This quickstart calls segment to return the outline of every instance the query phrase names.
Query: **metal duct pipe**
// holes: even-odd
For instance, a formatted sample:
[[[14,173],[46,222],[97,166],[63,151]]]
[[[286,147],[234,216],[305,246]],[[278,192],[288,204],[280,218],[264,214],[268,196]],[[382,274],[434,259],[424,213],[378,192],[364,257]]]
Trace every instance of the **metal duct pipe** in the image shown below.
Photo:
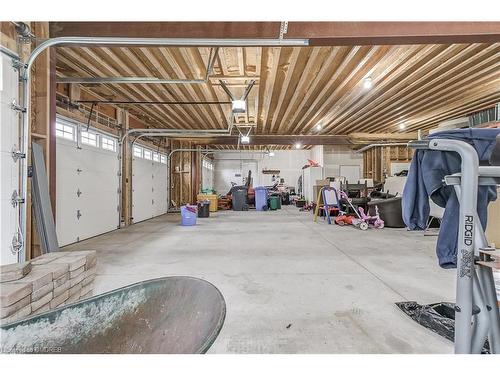
[[[148,101],[126,100],[77,100],[73,103],[94,104],[110,104],[123,105],[127,104],[134,105],[229,105],[233,103],[230,101]]]
[[[132,77],[126,76],[128,77],[61,77],[57,78],[57,83],[67,83],[90,84],[197,84],[206,83],[205,79],[190,79],[186,80],[166,79],[162,79],[154,77]]]
[[[20,209],[20,215],[22,239],[22,246],[18,254],[18,261],[24,261],[26,253],[27,200],[28,198],[27,191],[28,168],[27,157],[27,153],[29,149],[29,130],[31,106],[31,89],[30,85],[31,77],[31,70],[35,61],[40,54],[50,47],[66,45],[111,45],[124,46],[128,45],[143,46],[175,46],[179,47],[188,46],[211,46],[215,47],[232,46],[308,46],[309,42],[308,39],[205,39],[183,38],[127,38],[105,37],[60,37],[46,40],[36,47],[31,53],[24,66],[24,71],[22,76],[23,82],[23,99],[24,111],[23,115],[21,136],[22,138],[21,151],[25,156],[20,159],[21,179],[21,184],[20,195],[24,202],[19,205]]]
[[[407,141],[406,143],[377,143],[368,145],[362,148],[355,151],[355,152],[360,153],[361,153],[375,147],[392,146],[406,146],[408,145]]]

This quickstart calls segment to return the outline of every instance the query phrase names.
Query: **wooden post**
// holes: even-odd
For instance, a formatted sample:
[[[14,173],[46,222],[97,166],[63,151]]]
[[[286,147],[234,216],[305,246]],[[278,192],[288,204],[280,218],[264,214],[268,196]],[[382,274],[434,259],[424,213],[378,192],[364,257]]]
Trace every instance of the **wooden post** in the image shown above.
[[[122,210],[122,217],[124,221],[124,225],[127,226],[131,224],[132,218],[131,214],[132,210],[131,193],[132,195],[131,178],[131,173],[132,169],[131,162],[131,154],[130,143],[127,139],[123,145],[122,166],[121,172],[123,177],[122,180],[122,186],[120,186],[122,193],[122,200],[121,204]],[[127,110],[119,109],[117,112],[117,122],[121,127],[123,136],[130,128],[129,114]]]
[[[31,80],[31,121],[29,125],[29,138],[28,161],[31,165],[31,143],[35,142],[41,145],[44,151],[44,155],[47,173],[52,210],[55,219],[56,199],[56,170],[55,139],[55,53],[50,49],[43,52],[34,63]],[[32,213],[31,196],[31,179],[28,180],[27,221],[27,247],[26,258],[31,259],[41,255],[41,249],[39,239],[35,224],[33,225],[35,219]],[[33,33],[37,38],[45,39],[49,37],[49,27],[48,22],[33,22],[30,26]]]

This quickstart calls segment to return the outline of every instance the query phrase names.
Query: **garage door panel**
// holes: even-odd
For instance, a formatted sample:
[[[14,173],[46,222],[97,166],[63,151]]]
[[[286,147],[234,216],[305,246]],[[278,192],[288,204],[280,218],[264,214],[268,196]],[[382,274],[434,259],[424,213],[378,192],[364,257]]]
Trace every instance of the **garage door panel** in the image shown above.
[[[157,163],[154,167],[153,189],[154,211],[154,215],[157,216],[166,213],[167,209],[167,191],[167,186],[166,165]]]
[[[139,222],[163,214],[167,211],[167,197],[166,164],[161,163],[139,158],[135,158],[133,162],[133,173],[132,182],[133,194],[132,198],[133,202],[132,209],[133,222]]]
[[[152,162],[144,159],[137,158],[133,160],[132,171],[132,212],[133,222],[137,222],[152,218],[153,217],[152,208]]]
[[[77,217],[77,212],[81,205],[76,194],[72,193],[63,193],[57,190],[56,219],[56,229],[59,245],[62,246],[75,242],[79,235],[79,223]]]
[[[111,152],[87,145],[83,145],[78,149],[75,142],[58,138],[57,143],[58,150],[57,155],[57,213],[56,218],[58,235],[61,246],[65,245],[110,231],[118,227],[118,178],[117,174],[118,168],[117,153]]]

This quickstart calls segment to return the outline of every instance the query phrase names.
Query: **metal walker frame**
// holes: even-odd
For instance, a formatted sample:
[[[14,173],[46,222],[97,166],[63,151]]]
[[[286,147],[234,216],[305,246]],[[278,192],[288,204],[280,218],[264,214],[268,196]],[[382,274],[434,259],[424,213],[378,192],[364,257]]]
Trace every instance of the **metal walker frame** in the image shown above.
[[[444,181],[446,185],[453,186],[460,204],[457,258],[456,300],[455,313],[455,354],[480,354],[488,337],[491,354],[500,354],[500,316],[492,269],[499,266],[494,259],[500,257],[500,251],[489,246],[477,213],[477,194],[479,186],[493,186],[500,185],[500,166],[494,166],[480,167],[478,155],[474,147],[463,141],[447,139],[416,140],[409,142],[408,146],[415,149],[437,150],[458,153],[461,158],[461,173],[445,176]],[[497,137],[497,147],[499,147],[499,142]]]

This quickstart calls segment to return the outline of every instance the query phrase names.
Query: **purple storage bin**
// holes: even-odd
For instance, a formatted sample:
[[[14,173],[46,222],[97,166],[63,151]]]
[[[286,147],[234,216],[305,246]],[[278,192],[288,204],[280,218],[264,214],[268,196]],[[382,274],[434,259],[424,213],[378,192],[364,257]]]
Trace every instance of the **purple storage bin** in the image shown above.
[[[186,226],[191,226],[196,225],[197,217],[197,206],[195,205],[183,205],[185,206],[181,206],[181,225]]]
[[[267,188],[262,186],[261,186],[254,188],[255,192],[255,206],[257,211],[261,211],[265,210],[265,206],[267,209],[267,205],[268,193]]]

